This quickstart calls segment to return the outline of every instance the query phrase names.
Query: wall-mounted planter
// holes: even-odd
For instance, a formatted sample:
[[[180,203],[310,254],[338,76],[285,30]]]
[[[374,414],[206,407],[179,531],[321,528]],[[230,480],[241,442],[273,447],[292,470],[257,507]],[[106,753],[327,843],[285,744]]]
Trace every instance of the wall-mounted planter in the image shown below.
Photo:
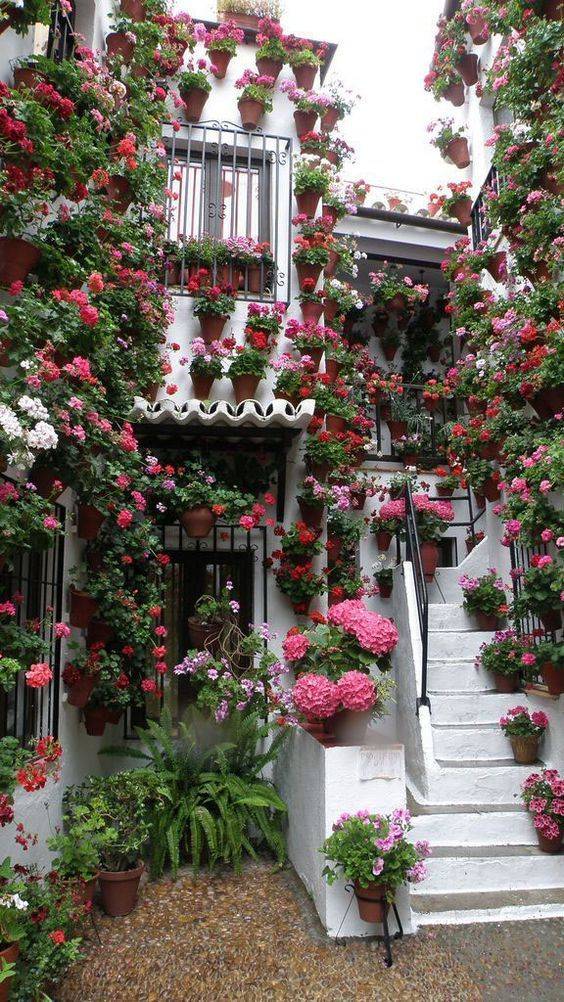
[[[114,32],[106,35],[106,49],[107,55],[111,58],[120,57],[126,64],[130,63],[133,57],[135,49],[135,43],[129,40],[124,32]]]
[[[313,265],[305,263],[297,262],[296,267],[300,289],[303,290],[305,281],[310,281],[317,282],[321,274],[322,269],[320,265]]]
[[[478,15],[479,16],[468,16],[466,19],[466,25],[469,33],[474,44],[479,46],[485,44],[489,38],[489,30],[486,22],[484,18]]]
[[[77,533],[80,538],[86,540],[95,540],[106,516],[94,506],[85,504],[79,504],[77,515]]]
[[[340,119],[341,115],[337,108],[333,108],[329,107],[321,119],[321,128],[323,132],[328,133],[336,126]]]
[[[472,218],[471,212],[472,206],[472,200],[469,198],[463,198],[454,204],[451,211],[454,216],[461,225],[467,227],[471,224]]]
[[[312,90],[317,74],[317,66],[303,65],[299,66],[293,67],[293,71],[298,88],[299,87],[307,91]]]
[[[23,282],[34,269],[40,260],[41,252],[35,245],[24,239],[18,238],[0,237],[0,286],[8,287],[14,282],[19,281]]]
[[[307,133],[314,131],[318,116],[315,111],[308,112],[296,110],[294,113],[294,117],[297,134],[299,138]]]
[[[146,20],[146,9],[143,0],[120,0],[120,8],[123,15],[136,22],[141,22]]]
[[[70,591],[70,624],[74,627],[81,629],[86,629],[98,610],[98,604],[95,598],[85,591],[77,589],[71,586]]]
[[[262,377],[249,374],[242,374],[231,378],[235,397],[237,405],[246,400],[251,400],[255,398],[256,392]]]
[[[456,64],[456,68],[465,84],[469,87],[474,86],[478,81],[478,56],[474,53],[464,53],[459,59]]]
[[[180,89],[180,94],[185,107],[185,113],[187,121],[194,123],[200,121],[202,113],[209,96],[209,92],[201,88]]]
[[[226,75],[228,67],[232,58],[232,54],[228,51],[217,49],[208,49],[208,54],[211,64],[216,67],[215,77],[218,79],[224,79]]]
[[[104,188],[107,197],[116,211],[120,213],[126,212],[132,200],[133,196],[131,186],[127,178],[117,175],[109,178]]]
[[[215,314],[207,314],[201,313],[198,317],[200,324],[202,337],[206,345],[210,344],[214,341],[220,339],[225,326],[229,318],[228,316],[223,316]]]
[[[243,127],[248,130],[255,129],[264,114],[264,106],[261,102],[251,99],[244,98],[238,102],[238,106]]]
[[[470,160],[468,141],[463,137],[455,137],[447,145],[445,149],[445,154],[458,169],[463,169],[469,166]]]
[[[196,506],[182,513],[180,519],[184,529],[190,538],[204,538],[208,536],[212,529],[215,523],[215,515],[208,506],[202,505]]]
[[[260,58],[256,60],[257,69],[260,75],[269,76],[271,77],[276,81],[283,67],[283,61],[270,58]]]
[[[194,397],[199,400],[205,400],[209,399],[212,387],[216,377],[210,376],[206,376],[191,374],[191,379],[193,386]]]
[[[312,190],[308,190],[299,194],[295,194],[296,201],[298,206],[299,213],[304,214],[311,218],[315,216],[319,203],[321,197],[319,192]]]
[[[443,93],[443,97],[455,107],[461,107],[464,103],[465,100],[464,87],[462,80],[451,83]]]
[[[497,282],[504,281],[507,276],[507,257],[505,251],[499,251],[494,254],[486,265],[486,269],[493,279]]]

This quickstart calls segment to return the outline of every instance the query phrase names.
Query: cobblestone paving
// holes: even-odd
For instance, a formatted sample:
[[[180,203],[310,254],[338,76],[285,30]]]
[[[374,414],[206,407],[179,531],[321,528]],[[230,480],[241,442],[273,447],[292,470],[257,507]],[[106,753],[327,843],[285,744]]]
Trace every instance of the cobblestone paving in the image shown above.
[[[175,884],[167,879],[143,887],[139,905],[130,916],[116,920],[95,914],[102,945],[90,934],[84,955],[54,995],[57,1002],[214,1002],[289,1000],[297,1002],[361,1002],[478,1002],[482,1000],[532,1002],[563,999],[562,971],[564,922],[558,920],[431,928],[394,945],[394,967],[386,969],[380,944],[356,940],[337,945],[325,937],[309,899],[291,869],[279,873],[263,863],[247,866],[244,875],[182,875]]]

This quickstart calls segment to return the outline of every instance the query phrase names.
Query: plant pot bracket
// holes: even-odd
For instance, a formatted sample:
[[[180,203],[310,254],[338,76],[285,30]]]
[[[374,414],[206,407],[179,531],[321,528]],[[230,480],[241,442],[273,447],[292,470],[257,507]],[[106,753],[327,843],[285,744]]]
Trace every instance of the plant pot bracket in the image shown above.
[[[403,928],[395,901],[390,906],[393,911],[398,929],[393,935],[390,934],[388,913],[386,911],[382,922],[383,934],[380,936],[375,936],[376,942],[383,942],[384,946],[385,956],[384,965],[389,968],[393,965],[393,958],[391,946],[392,941],[402,939],[404,934]],[[346,892],[353,895],[348,905],[340,927],[335,940],[338,941],[339,933],[345,920],[349,910],[354,900],[354,884],[346,884],[345,887]]]

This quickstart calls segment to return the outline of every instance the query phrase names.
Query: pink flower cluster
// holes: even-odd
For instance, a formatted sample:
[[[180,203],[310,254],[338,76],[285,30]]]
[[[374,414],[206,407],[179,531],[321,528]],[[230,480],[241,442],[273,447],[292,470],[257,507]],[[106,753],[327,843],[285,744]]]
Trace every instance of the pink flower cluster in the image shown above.
[[[328,719],[336,713],[340,703],[340,697],[338,687],[325,676],[308,673],[297,679],[292,692],[292,696],[295,707],[300,712],[309,720],[321,720]]]
[[[375,683],[371,677],[359,671],[349,671],[336,683],[343,709],[360,712],[370,710],[377,701],[377,691]]]
[[[527,707],[523,706],[517,706],[510,709],[500,718],[499,723],[502,729],[510,728],[514,724],[530,726],[530,733],[539,733],[545,730],[549,723],[549,717],[542,711],[538,710],[531,713]],[[523,655],[522,662],[526,655]],[[533,664],[535,659],[533,655]]]
[[[399,634],[396,626],[392,621],[378,614],[367,609],[361,599],[350,599],[330,607],[328,614],[328,621],[333,625],[339,626],[348,633],[352,634],[357,640],[361,647],[375,655],[383,655],[391,653],[399,641]]]
[[[301,660],[307,652],[310,646],[310,642],[307,636],[302,633],[289,633],[286,637],[283,643],[283,651],[285,659],[291,662]]]

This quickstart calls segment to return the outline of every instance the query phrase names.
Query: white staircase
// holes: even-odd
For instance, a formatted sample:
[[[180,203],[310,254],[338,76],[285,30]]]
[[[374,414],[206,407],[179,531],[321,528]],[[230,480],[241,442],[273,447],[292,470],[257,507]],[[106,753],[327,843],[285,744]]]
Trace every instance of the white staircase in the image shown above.
[[[415,839],[428,839],[434,851],[428,862],[429,878],[411,889],[411,903],[416,924],[460,923],[564,915],[564,855],[546,855],[539,850],[532,821],[521,805],[519,794],[522,781],[536,767],[515,765],[510,745],[497,724],[503,712],[520,702],[519,694],[502,695],[494,691],[488,674],[474,667],[474,658],[482,643],[493,635],[473,630],[473,624],[460,605],[434,604],[429,606],[428,692],[431,705],[432,756],[427,763],[427,796],[411,786],[410,797]]]

